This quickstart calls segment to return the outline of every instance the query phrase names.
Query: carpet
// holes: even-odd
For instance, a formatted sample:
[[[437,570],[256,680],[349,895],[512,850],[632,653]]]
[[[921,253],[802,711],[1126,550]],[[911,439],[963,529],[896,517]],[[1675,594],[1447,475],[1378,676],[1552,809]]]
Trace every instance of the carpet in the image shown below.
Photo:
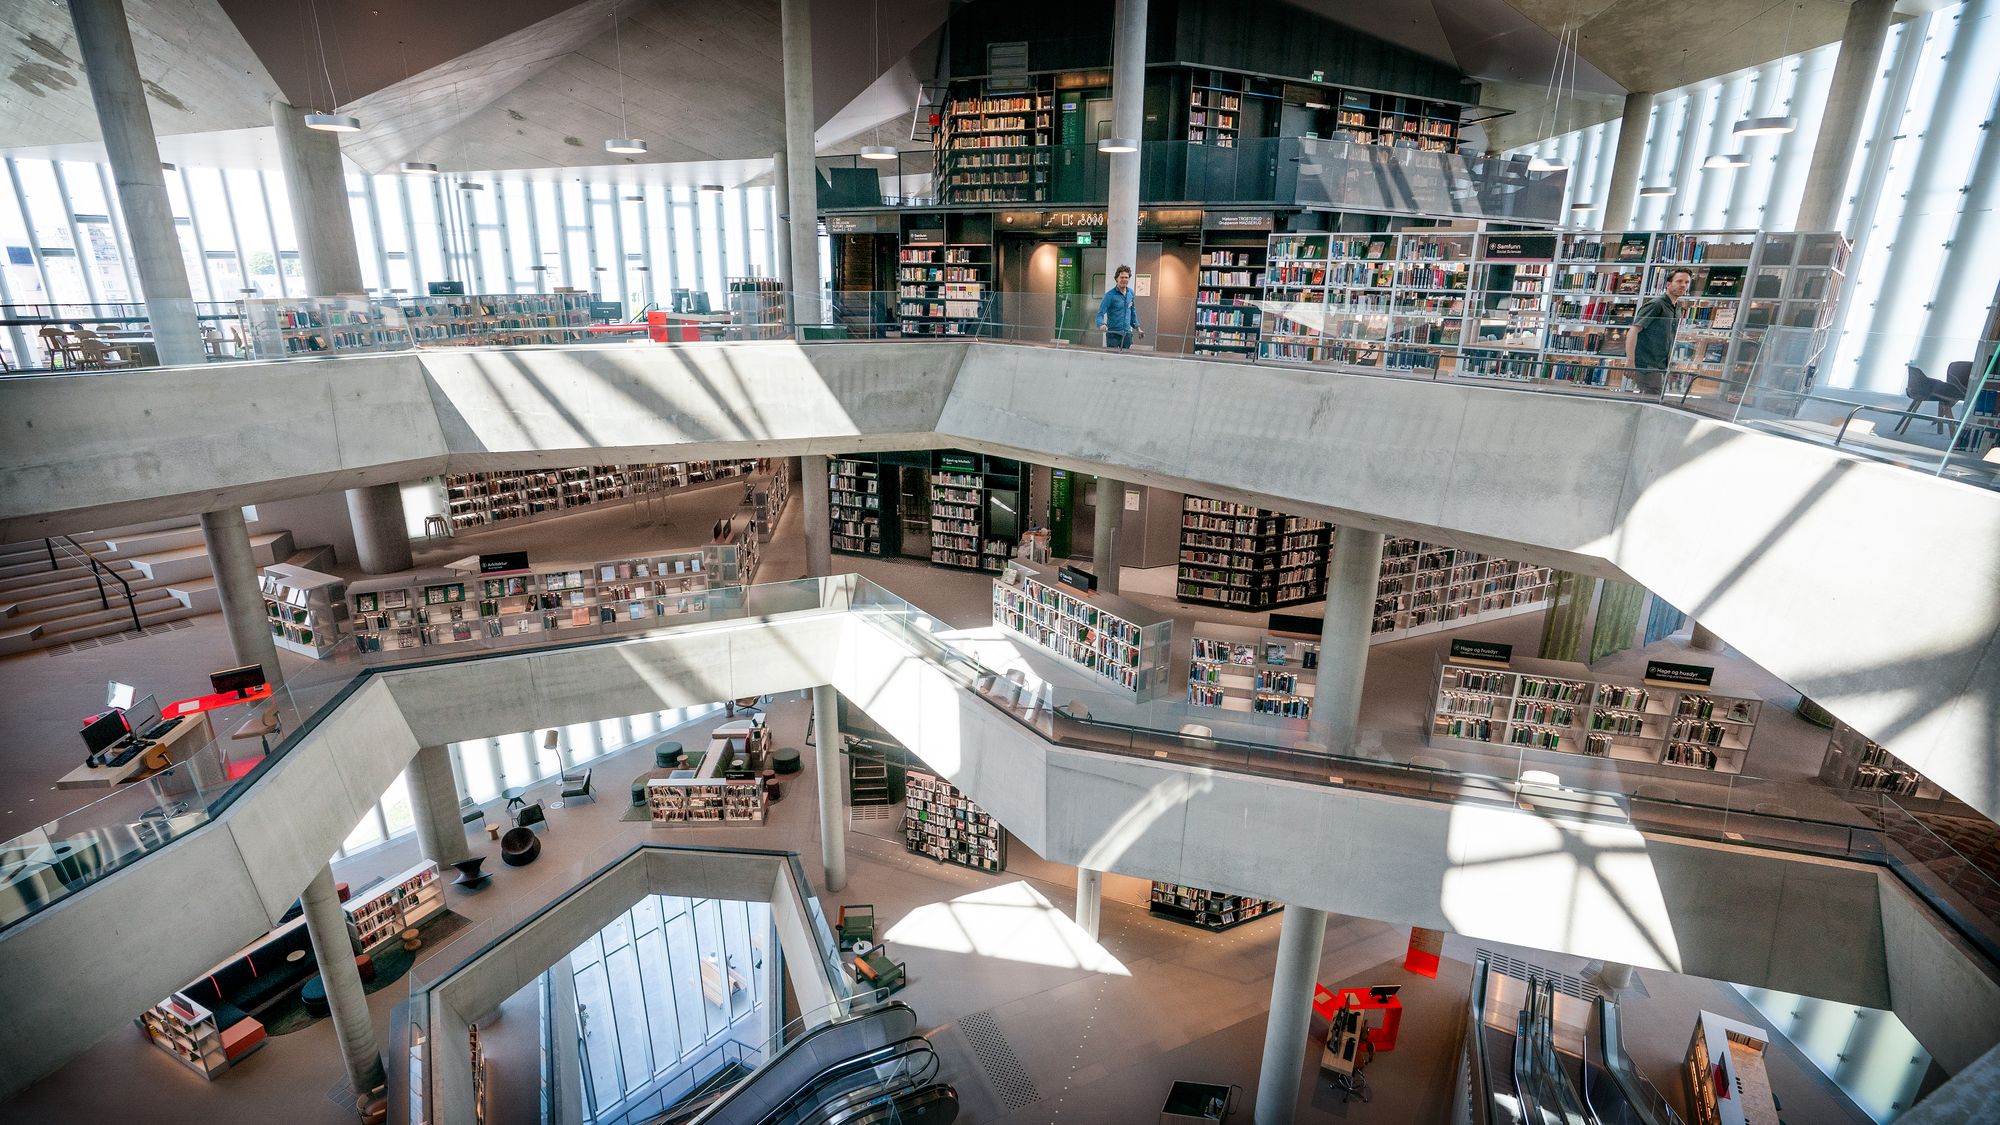
[[[629,785],[638,784],[656,778],[665,778],[681,766],[665,769],[655,768],[649,769],[634,777],[624,791],[628,804],[620,818],[622,822],[636,823],[650,821],[650,811],[644,805],[634,806],[629,804]],[[684,768],[694,771],[698,774],[706,755],[706,751],[686,751],[690,764]]]
[[[372,994],[401,980],[408,972],[423,949],[412,951],[403,949],[400,942],[392,941],[371,956],[376,970],[374,978],[364,982],[364,992]],[[290,998],[268,1009],[259,1018],[269,1036],[282,1036],[302,1030],[323,1018],[309,1014],[295,992]],[[448,911],[420,927],[424,948],[445,942],[472,924],[469,920],[454,912]]]

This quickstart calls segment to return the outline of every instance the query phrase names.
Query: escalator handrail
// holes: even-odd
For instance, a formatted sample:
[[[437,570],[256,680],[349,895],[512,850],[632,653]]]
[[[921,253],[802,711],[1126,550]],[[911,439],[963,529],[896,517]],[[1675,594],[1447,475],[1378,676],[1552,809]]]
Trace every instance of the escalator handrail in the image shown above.
[[[721,1115],[734,1100],[755,1089],[760,1082],[769,1078],[793,1058],[802,1054],[823,1037],[836,1033],[852,1033],[858,1025],[866,1022],[895,1020],[908,1023],[906,1029],[888,1037],[888,1042],[895,1042],[915,1032],[918,1019],[913,1009],[899,1001],[890,1001],[819,1025],[780,1048],[750,1074],[721,1093],[700,1114],[689,1120],[688,1125],[719,1125],[724,1119]]]
[[[1486,956],[1477,957],[1469,999],[1469,1020],[1467,1025],[1469,1066],[1468,1086],[1471,1104],[1471,1125],[1489,1125],[1492,1116],[1490,1083],[1491,1079],[1485,1051],[1485,1031],[1484,1016],[1490,967]]]
[[[826,1087],[842,1079],[889,1065],[902,1058],[928,1054],[934,1067],[940,1065],[934,1048],[924,1035],[915,1034],[878,1048],[832,1064],[800,1085],[797,1092],[758,1121],[755,1125],[779,1125],[792,1115],[805,1109],[822,1096]]]

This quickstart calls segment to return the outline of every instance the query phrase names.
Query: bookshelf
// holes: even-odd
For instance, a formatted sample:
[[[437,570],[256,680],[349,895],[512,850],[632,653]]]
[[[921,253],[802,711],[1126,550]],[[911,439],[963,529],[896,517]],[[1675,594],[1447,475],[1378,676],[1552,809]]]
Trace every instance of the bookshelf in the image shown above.
[[[1082,592],[1057,584],[1053,574],[1016,560],[993,583],[993,623],[1011,630],[1096,678],[1134,693],[1139,700],[1152,698],[1164,689],[1166,664],[1172,641],[1173,619],[1111,595]]]
[[[700,484],[754,474],[760,465],[756,459],[732,459],[659,464],[624,464],[572,467],[544,470],[488,471],[446,474],[442,479],[442,511],[454,531],[571,512],[589,506],[636,499]]]
[[[253,298],[238,302],[241,321],[250,336],[256,359],[288,359],[324,354],[352,354],[408,349],[411,345],[411,332],[400,309],[392,304],[377,305],[364,297],[308,297],[300,298]]]
[[[1030,203],[1049,201],[1054,91],[1036,89],[1022,92],[980,93],[947,101],[933,137],[935,178],[943,204]]]
[[[138,1024],[154,1045],[209,1081],[231,1065],[226,1056],[214,1014],[207,1008],[178,993],[158,1003],[140,1014]]]
[[[425,861],[406,870],[368,891],[358,893],[343,904],[363,952],[369,952],[395,939],[403,929],[420,926],[444,913],[447,905],[435,862]]]
[[[752,584],[760,553],[758,538],[751,522],[738,529],[733,521],[726,521],[727,529],[722,540],[703,547],[703,565],[710,585],[718,587],[743,586]]]
[[[1264,235],[1205,228],[1200,252],[1194,312],[1194,355],[1245,358],[1256,355],[1261,315],[1257,303],[1264,284],[1267,247]]]
[[[1183,508],[1175,597],[1181,602],[1247,610],[1261,610],[1322,599],[1330,529],[1325,522],[1187,494]]]
[[[650,822],[654,824],[762,824],[765,818],[767,798],[762,779],[758,777],[743,779],[672,777],[650,779],[646,791]]]
[[[785,299],[780,280],[770,278],[732,277],[725,280],[730,322],[730,337],[739,340],[763,340],[784,338],[786,331]]]
[[[913,769],[906,772],[904,829],[907,850],[943,862],[996,873],[1006,869],[1007,834],[1001,825],[955,786],[931,773]]]
[[[1371,631],[1373,642],[1406,639],[1472,623],[1503,618],[1538,609],[1546,604],[1554,574],[1549,568],[1401,537],[1386,538]]]
[[[1819,773],[1820,780],[1837,788],[1869,792],[1885,792],[1896,796],[1936,799],[1944,797],[1943,790],[1879,745],[1843,722],[1836,721]]]
[[[483,576],[447,569],[355,581],[346,587],[356,647],[365,653],[391,651],[643,620],[671,624],[671,618],[707,610],[712,545],[587,564],[545,563],[520,573]]]
[[[259,579],[267,620],[277,648],[322,660],[333,654],[339,642],[346,605],[345,581],[339,577],[285,564],[271,564],[262,570]]]
[[[931,533],[931,561],[936,565],[995,573],[1004,569],[1013,547],[1007,540],[989,537],[986,532],[986,482],[975,457],[946,457],[942,468],[931,472],[929,509]]]
[[[1197,72],[1189,88],[1187,141],[1192,144],[1229,148],[1235,147],[1240,137],[1244,96],[1241,77],[1217,72]]]
[[[1153,880],[1150,891],[1149,912],[1162,918],[1219,932],[1254,919],[1276,913],[1283,908],[1281,903]]]
[[[1198,626],[1192,641],[1187,700],[1190,704],[1246,713],[1275,715],[1282,718],[1308,719],[1316,687],[1319,647],[1317,643],[1267,634],[1248,639],[1214,636],[1215,627]]]
[[[546,294],[439,295],[401,298],[395,305],[408,327],[411,338],[418,345],[428,347],[518,345],[577,343],[587,339],[590,294],[569,291]]]
[[[835,553],[878,557],[882,556],[882,497],[878,466],[874,461],[855,458],[835,457],[829,459],[829,493],[832,549]]]
[[[1691,1125],[1761,1125],[1783,1121],[1773,1093],[1764,1057],[1770,1041],[1769,1031],[1704,1010],[1699,1012],[1681,1070],[1686,1086]],[[1718,1081],[1726,1082],[1728,1087],[1718,1092]]]
[[[949,245],[905,246],[898,254],[897,287],[899,328],[903,335],[977,335],[992,280],[992,247],[983,243],[958,243]]]
[[[1554,751],[1633,764],[1654,765],[1731,774],[1742,772],[1762,704],[1754,695],[1682,688],[1655,682],[1632,683],[1595,677],[1577,663],[1517,659],[1505,667],[1445,660],[1439,662],[1427,742],[1475,749],[1494,745]]]
[[[1333,139],[1362,144],[1382,145],[1436,152],[1455,152],[1458,148],[1460,107],[1452,104],[1390,94],[1359,91],[1340,91],[1336,100]]]
[[[1565,234],[1417,229],[1394,234],[1275,233],[1268,238],[1258,355],[1278,361],[1440,372],[1485,379],[1567,382],[1585,386],[1622,386],[1626,334],[1639,304],[1660,292],[1674,269],[1687,268],[1693,275],[1669,368],[1682,379],[1752,381],[1760,388],[1798,391],[1832,328],[1850,244],[1833,232],[1570,232]]]
[[[752,500],[752,512],[756,525],[757,538],[760,543],[768,543],[774,534],[776,525],[791,495],[791,458],[780,458],[773,462],[767,487],[755,490]]]

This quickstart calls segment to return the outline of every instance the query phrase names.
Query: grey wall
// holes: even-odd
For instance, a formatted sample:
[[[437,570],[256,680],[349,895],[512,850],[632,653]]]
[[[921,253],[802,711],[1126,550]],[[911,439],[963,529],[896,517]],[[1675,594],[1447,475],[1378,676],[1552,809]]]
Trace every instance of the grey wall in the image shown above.
[[[298,498],[267,501],[256,505],[257,521],[266,527],[291,531],[295,547],[299,549],[328,545],[334,549],[336,557],[342,564],[353,564],[357,558],[352,524],[343,491],[333,491]]]

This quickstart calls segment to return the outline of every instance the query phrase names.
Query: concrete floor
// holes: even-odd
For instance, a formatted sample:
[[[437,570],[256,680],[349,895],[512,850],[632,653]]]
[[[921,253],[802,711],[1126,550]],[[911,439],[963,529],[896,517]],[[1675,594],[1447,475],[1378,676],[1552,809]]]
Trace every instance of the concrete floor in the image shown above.
[[[954,900],[999,893],[1033,929],[1063,934],[1057,918],[1073,909],[1074,873],[1013,846],[1009,871],[998,876],[932,863],[877,835],[850,833],[850,886],[826,902],[873,901],[894,954],[910,964],[909,1000],[956,1066],[969,1121],[1149,1121],[1172,1079],[1237,1083],[1245,1120],[1254,1091],[1279,922],[1270,918],[1218,935],[1154,918],[1144,910],[1144,882],[1108,876],[1100,947],[1026,961],[1009,957],[1006,943],[980,951],[937,939],[939,918],[978,917],[992,905]],[[146,1043],[136,1028],[120,1028],[7,1107],[22,1120],[92,1122],[124,1117],[139,1105],[154,1122],[284,1119],[301,1124],[352,1120],[336,1101],[345,1083],[330,1023],[325,1021],[272,1043],[215,1083],[206,1083]],[[135,679],[166,697],[200,692],[208,669],[231,663],[219,615],[195,627],[59,657],[31,654],[0,660],[0,717],[21,748],[0,764],[0,833],[15,833],[88,796],[45,788],[71,765],[74,719],[99,702],[105,678]],[[1408,1017],[1405,1048],[1378,1061],[1374,1104],[1343,1103],[1302,1059],[1300,1121],[1443,1121],[1441,1086],[1465,983],[1462,963],[1434,983],[1399,979],[1405,929],[1371,920],[1335,918],[1319,976],[1323,982],[1406,983],[1423,1001]],[[818,869],[817,816],[809,778],[796,779],[764,827],[658,829],[621,822],[623,781],[651,764],[636,755],[596,762],[606,800],[558,810],[536,868],[501,872],[489,892],[449,897],[478,936],[554,897],[575,872],[640,839],[787,847]],[[617,508],[461,538],[422,553],[427,564],[496,548],[529,549],[531,556],[598,557],[704,540],[718,504],[731,509],[740,491],[728,485],[679,498],[671,526],[644,522],[635,508]],[[1447,634],[1378,646],[1372,651],[1363,725],[1389,757],[1427,751],[1417,737],[1435,660]],[[925,566],[842,557],[836,563],[882,582],[956,627],[986,627],[988,578]],[[1799,782],[1815,773],[1826,736],[1789,716],[1772,680],[1771,705],[1752,754],[1753,768]],[[1697,1003],[1729,1013],[1744,1008],[1739,996],[1711,982],[1687,979],[1662,1027],[1656,1058],[1642,1061],[1667,1090]],[[1032,1091],[1002,1087],[986,1078],[958,1024],[979,1013],[991,1014],[1032,1083]],[[772,582],[804,574],[801,505],[793,502],[767,550],[758,579]],[[412,863],[416,846],[407,838],[340,864],[340,876],[358,885]],[[1466,634],[1532,646],[1541,618],[1536,614],[1466,629]],[[772,708],[780,745],[802,743],[805,705],[795,700]],[[346,678],[339,666],[286,657],[294,682]],[[425,952],[416,972],[437,971],[472,947],[451,942]],[[381,1034],[405,992],[394,986],[369,998]],[[1790,1109],[1796,1087],[1817,1078],[1808,1065],[1794,1079],[1778,1078]],[[1605,661],[1603,671],[1636,667],[1649,653],[1634,652]],[[1819,1121],[1862,1120],[1833,1102]],[[1191,620],[1186,608],[1160,598],[1159,607]],[[1682,653],[1670,639],[1651,655]],[[1730,657],[1746,676],[1762,672]],[[534,1063],[502,1060],[509,1072]]]

